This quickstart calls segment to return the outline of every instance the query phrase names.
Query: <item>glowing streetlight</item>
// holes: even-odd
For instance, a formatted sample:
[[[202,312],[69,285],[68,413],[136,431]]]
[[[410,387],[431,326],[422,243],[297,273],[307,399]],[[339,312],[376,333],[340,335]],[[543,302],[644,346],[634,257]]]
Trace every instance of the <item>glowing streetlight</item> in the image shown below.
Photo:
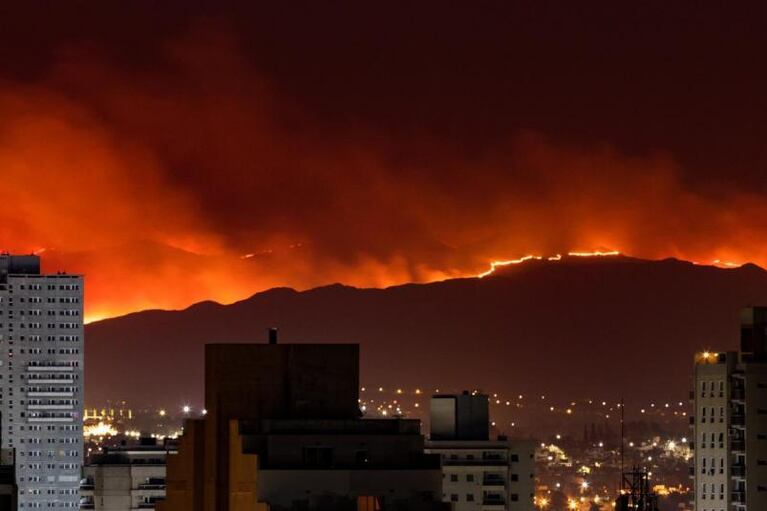
[[[191,407],[188,405],[184,405],[182,409],[184,414],[189,414],[191,411]]]

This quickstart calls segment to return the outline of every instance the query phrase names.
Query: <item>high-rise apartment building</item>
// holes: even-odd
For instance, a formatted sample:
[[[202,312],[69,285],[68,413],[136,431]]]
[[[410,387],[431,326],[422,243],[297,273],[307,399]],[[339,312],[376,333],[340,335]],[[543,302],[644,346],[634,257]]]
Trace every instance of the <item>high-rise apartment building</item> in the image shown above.
[[[41,274],[39,257],[2,254],[0,258],[0,407],[2,448],[14,449],[19,509],[79,509],[79,486],[83,453],[82,429],[83,389],[83,276],[64,274]]]
[[[741,313],[741,349],[737,352],[707,352],[696,354],[694,378],[695,388],[691,393],[691,399],[694,404],[694,415],[691,419],[691,427],[694,432],[694,456],[690,474],[695,483],[695,511],[747,511],[767,509],[767,307],[745,308]]]

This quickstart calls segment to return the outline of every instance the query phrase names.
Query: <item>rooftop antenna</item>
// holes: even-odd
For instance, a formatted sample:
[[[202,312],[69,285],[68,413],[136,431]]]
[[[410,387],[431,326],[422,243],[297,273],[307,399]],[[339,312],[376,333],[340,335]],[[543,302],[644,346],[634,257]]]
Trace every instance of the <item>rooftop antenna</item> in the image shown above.
[[[658,511],[658,496],[651,490],[650,475],[647,469],[641,468],[635,465],[630,472],[625,472],[624,463],[625,448],[624,403],[623,397],[621,398],[620,407],[620,425],[621,433],[620,464],[621,470],[619,490],[619,494],[615,503],[615,511]]]
[[[625,442],[624,419],[624,400],[625,399],[621,398],[620,405],[620,436],[621,440],[620,451],[620,458],[621,480],[618,486],[622,486],[622,475],[624,472],[624,456]]]

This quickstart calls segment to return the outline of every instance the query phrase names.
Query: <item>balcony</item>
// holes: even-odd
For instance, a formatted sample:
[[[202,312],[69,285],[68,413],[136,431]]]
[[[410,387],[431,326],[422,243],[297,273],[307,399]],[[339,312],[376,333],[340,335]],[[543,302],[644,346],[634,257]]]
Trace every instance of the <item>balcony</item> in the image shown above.
[[[730,444],[732,452],[733,451],[745,451],[745,440],[741,439],[737,439],[735,440],[731,440]]]
[[[689,423],[690,425],[694,425],[695,423],[695,417],[691,415],[689,417]]]
[[[27,365],[27,371],[62,371],[71,372],[75,370],[74,366],[68,363],[64,362],[37,362]]]
[[[503,477],[495,476],[485,476],[483,479],[483,486],[501,487],[505,486],[505,481]]]
[[[139,484],[137,489],[140,490],[164,490],[167,486],[163,483],[142,483],[140,484]]]
[[[731,399],[733,400],[740,401],[744,401],[745,399],[745,390],[741,388],[733,388],[731,392]]]
[[[507,460],[497,459],[447,459],[443,460],[443,466],[507,466],[508,464]]]
[[[740,478],[744,478],[746,474],[746,466],[741,464],[731,465],[731,476],[734,477]]]
[[[61,391],[30,391],[26,393],[28,397],[73,397],[74,393],[69,391],[65,392]]]
[[[70,404],[30,404],[26,406],[28,410],[73,410],[74,406]]]
[[[736,490],[731,492],[731,499],[733,503],[741,504],[745,504],[746,502],[746,495],[744,490]]]
[[[730,421],[732,426],[745,426],[745,416],[743,415],[732,415]]]

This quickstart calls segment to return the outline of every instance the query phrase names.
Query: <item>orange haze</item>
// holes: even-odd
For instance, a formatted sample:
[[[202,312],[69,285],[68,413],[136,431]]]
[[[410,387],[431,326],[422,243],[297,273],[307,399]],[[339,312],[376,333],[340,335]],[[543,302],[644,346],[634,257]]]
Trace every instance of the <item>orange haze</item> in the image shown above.
[[[674,156],[664,151],[628,155],[608,144],[577,145],[556,142],[534,132],[512,133],[480,151],[464,152],[428,135],[399,137],[366,125],[342,126],[323,123],[279,93],[263,74],[239,54],[237,43],[214,29],[200,26],[185,38],[168,41],[160,56],[163,70],[118,70],[86,48],[68,47],[49,74],[33,83],[0,82],[1,248],[12,251],[42,253],[45,269],[87,274],[87,315],[90,320],[147,308],[179,308],[204,299],[230,302],[275,285],[305,288],[337,281],[360,286],[378,286],[478,275],[492,263],[534,254],[545,258],[573,251],[613,250],[648,258],[678,257],[703,263],[752,261],[767,266],[767,252],[759,241],[767,237],[767,200],[733,187],[689,187]]]

